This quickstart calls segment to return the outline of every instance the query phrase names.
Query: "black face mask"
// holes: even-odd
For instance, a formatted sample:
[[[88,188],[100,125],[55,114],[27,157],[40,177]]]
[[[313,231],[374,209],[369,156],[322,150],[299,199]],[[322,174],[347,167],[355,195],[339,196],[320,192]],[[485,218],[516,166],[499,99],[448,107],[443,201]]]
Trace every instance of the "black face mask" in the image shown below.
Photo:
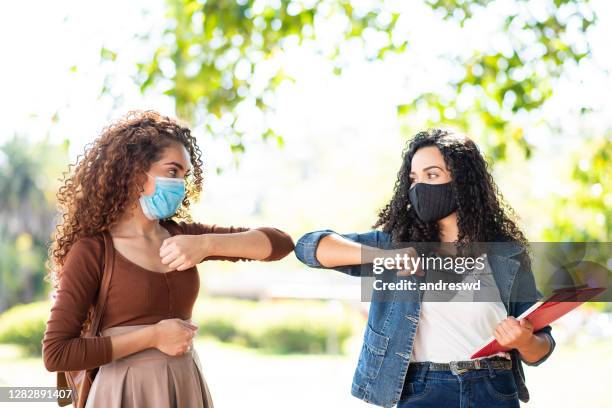
[[[457,207],[456,201],[451,187],[452,182],[441,184],[436,184],[416,183],[409,191],[409,197],[410,203],[414,208],[419,219],[425,222],[429,222],[436,221],[445,217],[452,213]]]

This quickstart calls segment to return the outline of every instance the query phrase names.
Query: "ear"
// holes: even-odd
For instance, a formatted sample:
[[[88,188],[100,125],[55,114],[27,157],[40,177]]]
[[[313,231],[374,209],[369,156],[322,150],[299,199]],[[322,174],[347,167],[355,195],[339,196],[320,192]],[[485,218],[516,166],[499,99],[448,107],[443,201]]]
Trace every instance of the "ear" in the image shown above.
[[[145,181],[143,185],[143,192],[140,194],[149,196],[152,195],[155,191],[155,178],[151,176],[146,172],[145,173]]]

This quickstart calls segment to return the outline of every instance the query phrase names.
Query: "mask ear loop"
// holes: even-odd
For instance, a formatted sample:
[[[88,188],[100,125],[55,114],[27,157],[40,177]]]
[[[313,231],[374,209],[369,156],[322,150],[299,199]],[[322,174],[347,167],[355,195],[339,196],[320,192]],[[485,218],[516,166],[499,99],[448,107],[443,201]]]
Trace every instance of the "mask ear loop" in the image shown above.
[[[408,204],[406,204],[406,211],[410,211],[411,207],[412,209],[412,204],[410,202],[410,196],[408,196]],[[410,191],[410,189],[407,190]]]
[[[406,206],[406,210],[409,212],[412,207],[410,200],[408,200],[408,204]],[[410,190],[415,187],[413,186],[412,186],[408,189]],[[417,182],[415,185],[418,184]]]

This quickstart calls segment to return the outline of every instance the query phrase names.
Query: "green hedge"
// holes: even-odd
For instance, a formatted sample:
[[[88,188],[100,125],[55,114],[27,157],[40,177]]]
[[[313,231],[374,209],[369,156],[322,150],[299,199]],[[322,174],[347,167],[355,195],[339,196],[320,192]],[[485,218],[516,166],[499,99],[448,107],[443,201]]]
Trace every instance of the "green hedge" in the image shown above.
[[[50,304],[47,300],[28,304],[19,304],[7,310],[0,315],[0,343],[8,343],[21,345],[28,356],[42,356],[42,342],[50,309]]]
[[[265,350],[277,353],[334,353],[342,351],[344,342],[354,333],[354,329],[360,318],[357,313],[337,302],[290,300],[260,302],[227,298],[205,298],[196,303],[191,319],[199,325],[199,334],[211,336],[222,341]],[[29,356],[42,356],[42,341],[51,306],[48,300],[24,305],[17,305],[0,315],[0,343],[10,343],[22,346]]]
[[[343,344],[354,332],[355,323],[359,320],[357,313],[337,303],[329,303],[321,301],[304,301],[298,300],[264,301],[260,302],[217,298],[206,298],[197,304],[191,319],[199,324],[200,334],[212,336],[220,340],[279,353],[311,353],[342,352]]]

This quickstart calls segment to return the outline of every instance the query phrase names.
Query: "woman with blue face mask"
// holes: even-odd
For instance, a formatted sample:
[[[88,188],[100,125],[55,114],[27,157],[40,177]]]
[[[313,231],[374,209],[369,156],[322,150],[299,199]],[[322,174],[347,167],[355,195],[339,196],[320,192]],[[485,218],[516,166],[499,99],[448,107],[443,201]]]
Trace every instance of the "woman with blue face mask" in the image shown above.
[[[99,368],[86,399],[80,398],[77,406],[98,407],[213,407],[213,401],[192,341],[198,328],[191,320],[192,310],[199,293],[200,282],[196,265],[205,260],[245,261],[249,260],[272,261],[281,259],[294,249],[292,239],[282,231],[271,227],[250,228],[193,222],[188,212],[190,204],[197,199],[203,186],[201,152],[189,129],[176,121],[152,111],[135,111],[108,127],[85,153],[67,176],[58,193],[58,202],[62,214],[49,251],[51,268],[49,275],[57,290],[43,340],[43,360],[48,371],[61,372]],[[110,239],[113,270],[98,337],[81,337],[82,328],[91,324],[92,306],[97,300],[106,260],[105,245]]]
[[[425,290],[407,290],[401,289],[376,292],[376,287],[370,287],[371,302],[360,355],[352,382],[351,394],[365,401],[382,407],[519,407],[519,400],[529,400],[522,364],[539,365],[552,353],[555,345],[549,325],[535,332],[528,321],[517,321],[516,317],[533,305],[538,298],[524,236],[506,208],[480,151],[470,138],[446,130],[432,129],[417,134],[407,145],[391,201],[380,211],[378,220],[369,232],[341,234],[329,229],[307,233],[297,241],[295,251],[297,258],[312,268],[330,268],[354,276],[371,276],[377,258],[405,254],[415,260],[436,259],[436,255],[450,254],[457,267],[444,275],[433,268],[414,267],[418,263],[408,264],[406,268],[391,266],[384,283],[412,285],[435,282],[430,276],[446,276],[442,282],[476,279],[488,289],[485,297],[478,299],[473,292],[431,293]],[[511,351],[476,359],[470,358],[491,336]],[[480,257],[481,271],[463,272],[463,262],[471,252]],[[417,248],[434,248],[432,257]]]

